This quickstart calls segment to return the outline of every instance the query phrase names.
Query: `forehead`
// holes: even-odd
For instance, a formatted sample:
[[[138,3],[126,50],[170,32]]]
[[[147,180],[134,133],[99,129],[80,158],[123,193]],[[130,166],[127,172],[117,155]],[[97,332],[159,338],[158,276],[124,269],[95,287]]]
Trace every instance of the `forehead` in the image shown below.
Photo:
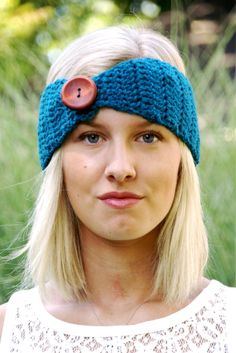
[[[123,129],[142,128],[155,128],[159,127],[167,130],[166,128],[158,124],[151,122],[144,118],[140,116],[135,114],[131,114],[124,112],[117,111],[113,109],[109,108],[101,108],[98,113],[94,119],[88,122],[83,122],[78,126],[84,125],[88,125],[94,127],[116,128],[120,125]]]

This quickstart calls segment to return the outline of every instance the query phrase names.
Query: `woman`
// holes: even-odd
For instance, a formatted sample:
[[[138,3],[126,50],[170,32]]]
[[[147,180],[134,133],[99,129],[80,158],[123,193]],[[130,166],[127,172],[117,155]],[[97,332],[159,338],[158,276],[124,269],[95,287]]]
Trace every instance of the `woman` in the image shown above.
[[[41,97],[38,129],[40,162],[44,172],[42,185],[33,215],[31,232],[27,246],[26,282],[30,280],[32,289],[19,291],[12,296],[8,304],[1,307],[2,339],[2,352],[233,352],[232,331],[235,324],[233,305],[235,290],[215,281],[202,277],[208,254],[206,230],[203,223],[198,178],[195,165],[199,163],[199,133],[195,105],[191,85],[186,77],[182,60],[175,46],[166,38],[150,30],[121,27],[112,27],[89,34],[73,42],[60,56],[49,71],[47,86]]]

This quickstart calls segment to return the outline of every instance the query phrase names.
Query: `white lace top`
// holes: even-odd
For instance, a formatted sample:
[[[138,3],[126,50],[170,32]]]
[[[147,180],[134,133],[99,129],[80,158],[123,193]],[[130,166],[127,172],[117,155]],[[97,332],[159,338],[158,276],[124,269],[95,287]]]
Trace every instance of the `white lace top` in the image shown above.
[[[133,325],[121,326],[90,326],[71,324],[57,319],[48,313],[42,303],[38,292],[36,288],[30,290],[17,292],[10,298],[4,325],[0,349],[0,353],[28,353],[32,352],[43,353],[73,353],[77,352],[88,353],[142,353],[146,352],[165,353],[187,353],[191,352],[214,353],[236,353],[236,347],[236,324],[236,288],[230,288],[213,279],[209,284],[193,302],[179,311],[166,317]]]

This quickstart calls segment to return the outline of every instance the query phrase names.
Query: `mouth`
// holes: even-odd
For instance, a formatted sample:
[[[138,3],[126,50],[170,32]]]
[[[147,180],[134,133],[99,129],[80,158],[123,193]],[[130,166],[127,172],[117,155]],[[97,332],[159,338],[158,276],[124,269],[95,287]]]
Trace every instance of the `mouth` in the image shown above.
[[[115,192],[111,192],[102,195],[98,197],[103,203],[110,207],[118,209],[129,208],[135,205],[140,202],[143,198],[143,196],[128,192],[119,192],[121,193]]]

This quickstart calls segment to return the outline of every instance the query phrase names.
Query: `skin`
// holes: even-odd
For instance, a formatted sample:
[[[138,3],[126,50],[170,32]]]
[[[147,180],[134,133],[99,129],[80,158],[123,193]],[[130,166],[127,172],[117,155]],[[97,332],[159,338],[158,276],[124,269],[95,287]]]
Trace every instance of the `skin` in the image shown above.
[[[164,127],[156,124],[151,124],[140,116],[115,111],[111,109],[102,109],[90,125],[80,124],[69,137],[63,149],[63,166],[66,189],[71,204],[76,214],[81,221],[80,234],[93,235],[112,241],[126,241],[138,239],[151,233],[160,223],[169,211],[174,198],[180,159],[180,149],[177,137]],[[121,210],[111,208],[98,199],[100,195],[112,191],[122,192],[127,191],[140,195],[143,199],[135,206]]]
[[[52,315],[63,321],[77,324],[100,325],[133,324],[166,316],[179,310],[191,302],[210,282],[206,279],[202,278],[195,291],[182,306],[172,305],[166,305],[158,296],[150,298],[151,285],[153,277],[153,263],[156,250],[156,238],[158,237],[160,224],[170,209],[174,198],[180,161],[180,148],[178,138],[164,127],[156,124],[151,124],[141,117],[104,108],[100,111],[91,124],[80,124],[70,135],[63,146],[63,169],[65,185],[70,203],[80,221],[80,239],[85,273],[90,295],[87,300],[79,302],[65,302],[56,287],[49,283],[47,289],[48,298],[44,303],[46,310]],[[112,208],[97,197],[111,191],[136,193],[142,197],[139,202],[132,206],[120,209]],[[4,318],[5,306],[0,306],[0,332]]]
[[[170,209],[174,198],[180,161],[180,148],[178,138],[164,127],[156,124],[151,124],[139,116],[104,108],[98,114],[90,124],[80,124],[69,137],[63,147],[63,167],[65,184],[69,200],[75,213],[80,221],[80,238],[86,276],[89,290],[91,294],[89,300],[83,303],[73,303],[66,316],[69,322],[97,325],[102,324],[120,324],[138,322],[163,317],[180,309],[176,306],[166,306],[158,297],[149,299],[153,274],[153,261],[155,254],[156,239],[159,232],[159,225]],[[97,197],[111,191],[128,191],[142,196],[141,200],[135,205],[129,208],[115,209],[105,204]],[[61,311],[49,305],[48,310],[58,317],[64,317]],[[198,288],[203,286],[203,281]]]

